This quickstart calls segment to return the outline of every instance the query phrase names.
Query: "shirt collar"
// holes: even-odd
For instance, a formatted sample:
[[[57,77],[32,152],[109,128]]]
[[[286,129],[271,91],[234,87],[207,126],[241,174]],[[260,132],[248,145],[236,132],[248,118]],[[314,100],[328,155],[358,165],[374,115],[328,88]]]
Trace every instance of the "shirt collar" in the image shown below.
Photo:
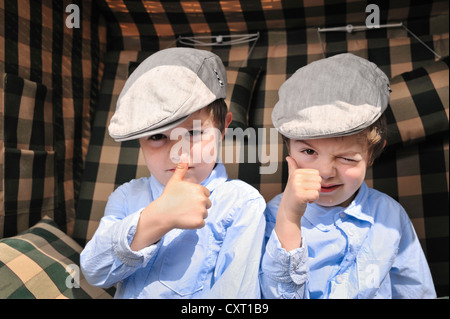
[[[364,181],[359,190],[357,195],[350,205],[344,210],[345,213],[356,218],[360,220],[366,221],[372,224],[374,223],[374,219],[372,213],[372,208],[368,201],[369,189],[366,183]]]
[[[307,208],[303,217],[311,223],[315,227],[324,232],[331,230],[333,228],[335,216],[345,208],[341,207],[327,207],[315,204],[316,203],[309,204],[308,202]]]
[[[215,165],[215,166],[209,176],[204,180],[200,184],[204,186],[212,193],[217,186],[225,182],[228,178],[224,164],[220,162]],[[159,197],[160,197],[165,187],[165,186],[158,181],[152,174],[150,177],[150,184],[152,196],[154,200]]]
[[[365,182],[363,182],[356,196],[349,206],[345,208],[337,206],[333,207],[325,207],[314,203],[312,204],[307,204],[307,209],[303,217],[309,221],[315,227],[322,231],[329,231],[333,226],[336,214],[345,214],[360,220],[366,221],[373,224],[374,220],[372,215],[370,212],[370,208],[367,204],[368,191],[369,189]]]
[[[218,162],[215,166],[215,167],[210,174],[210,175],[200,184],[204,186],[212,193],[217,186],[225,182],[228,178],[224,164],[220,162]]]

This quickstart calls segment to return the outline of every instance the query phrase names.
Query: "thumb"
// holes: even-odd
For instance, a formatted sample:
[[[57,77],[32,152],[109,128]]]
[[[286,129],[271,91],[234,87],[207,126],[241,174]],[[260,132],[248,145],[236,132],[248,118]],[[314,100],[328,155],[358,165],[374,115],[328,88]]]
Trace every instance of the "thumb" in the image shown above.
[[[170,180],[180,181],[184,180],[184,179],[189,167],[189,163],[186,156],[183,154],[180,158],[180,160],[177,165],[175,169],[174,173]]]
[[[298,170],[298,167],[297,163],[292,157],[288,156],[287,155],[286,159],[288,166],[288,171],[289,177],[297,168]]]

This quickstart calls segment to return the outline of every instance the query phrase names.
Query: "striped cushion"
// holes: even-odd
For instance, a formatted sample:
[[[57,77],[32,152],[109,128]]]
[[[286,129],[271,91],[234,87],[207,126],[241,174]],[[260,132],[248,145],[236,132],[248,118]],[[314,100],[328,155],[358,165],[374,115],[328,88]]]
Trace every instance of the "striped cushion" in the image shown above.
[[[393,145],[400,142],[406,145],[424,140],[437,134],[448,133],[449,83],[449,58],[448,56],[438,61],[428,64],[408,72],[403,73],[391,79],[391,92],[390,106],[387,112],[389,117],[389,145]]]
[[[112,292],[99,288],[93,287],[88,284],[79,270],[79,256],[82,249],[77,243],[61,231],[51,218],[45,216],[42,220],[28,230],[16,236],[0,240],[0,299],[9,298],[51,298],[112,298]]]

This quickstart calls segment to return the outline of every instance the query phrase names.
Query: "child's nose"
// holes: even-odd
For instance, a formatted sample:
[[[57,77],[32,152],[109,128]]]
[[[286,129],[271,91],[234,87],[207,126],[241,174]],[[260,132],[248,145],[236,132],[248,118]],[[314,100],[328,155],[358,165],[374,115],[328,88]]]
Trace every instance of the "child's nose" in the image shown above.
[[[171,153],[170,158],[171,162],[175,164],[178,164],[180,162],[181,156],[172,154]]]
[[[170,155],[170,159],[174,164],[178,164],[181,160],[189,162],[189,154],[187,153],[181,153],[181,149],[180,151],[177,155],[177,153],[171,153]]]
[[[336,174],[336,170],[334,165],[334,161],[330,160],[324,160],[319,163],[318,171],[319,169],[320,176],[324,179],[328,179],[334,177]]]
[[[180,161],[182,154],[190,154],[190,145],[189,141],[186,141],[182,139],[174,139],[168,141],[168,154],[170,159],[174,164],[178,164]],[[189,155],[187,158],[189,159]]]

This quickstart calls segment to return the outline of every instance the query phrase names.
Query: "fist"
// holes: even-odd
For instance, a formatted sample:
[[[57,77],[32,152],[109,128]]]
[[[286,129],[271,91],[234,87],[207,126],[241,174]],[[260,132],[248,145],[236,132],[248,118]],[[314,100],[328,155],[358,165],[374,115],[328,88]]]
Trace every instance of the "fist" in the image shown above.
[[[190,229],[195,229],[202,228],[205,224],[205,220],[208,215],[208,210],[212,205],[209,199],[210,193],[208,189],[201,185],[188,182],[184,180],[189,166],[187,162],[181,161],[177,166],[172,177],[168,182],[160,198],[158,198],[158,206],[164,215],[171,228]]]
[[[322,179],[318,170],[312,169],[304,169],[298,168],[296,161],[292,157],[288,156],[286,160],[288,164],[288,168],[289,174],[287,184],[282,198],[283,206],[291,212],[298,215],[301,216],[306,208],[306,203],[315,201],[319,198],[321,187],[321,183]]]

